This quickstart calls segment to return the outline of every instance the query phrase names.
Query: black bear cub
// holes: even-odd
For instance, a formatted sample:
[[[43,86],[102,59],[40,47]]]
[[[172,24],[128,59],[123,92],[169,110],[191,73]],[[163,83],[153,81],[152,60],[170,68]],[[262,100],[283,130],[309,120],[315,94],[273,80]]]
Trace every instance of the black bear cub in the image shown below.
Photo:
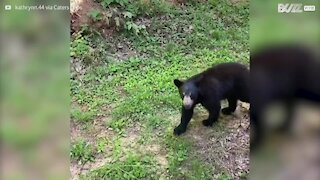
[[[246,66],[238,63],[223,63],[210,68],[205,71],[190,78],[184,81],[176,79],[174,80],[174,84],[178,87],[180,95],[183,101],[182,110],[181,121],[179,125],[174,129],[174,134],[179,135],[185,132],[190,121],[193,115],[194,107],[199,103],[207,109],[209,113],[209,118],[203,121],[203,126],[212,126],[214,122],[218,119],[221,107],[220,102],[221,100],[226,99],[228,100],[228,107],[222,109],[222,113],[228,115],[235,111],[237,104],[237,100],[245,102],[249,102],[249,71]]]

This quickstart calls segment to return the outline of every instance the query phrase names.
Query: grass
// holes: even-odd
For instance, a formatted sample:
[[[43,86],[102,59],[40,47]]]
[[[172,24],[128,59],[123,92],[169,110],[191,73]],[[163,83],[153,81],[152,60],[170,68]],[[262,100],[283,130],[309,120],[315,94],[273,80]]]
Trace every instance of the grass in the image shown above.
[[[71,155],[71,159],[78,161],[79,164],[83,164],[87,162],[88,161],[93,161],[94,159],[94,157],[93,146],[83,140],[78,140],[72,144],[70,155]]]
[[[98,153],[104,153],[106,149],[106,147],[108,144],[108,140],[105,138],[99,138],[97,141],[96,148]]]
[[[155,9],[142,15],[150,21],[150,26],[146,29],[146,33],[134,35],[129,32],[122,32],[112,37],[112,43],[107,39],[95,34],[77,35],[71,44],[73,55],[80,59],[88,59],[87,55],[97,56],[98,64],[87,65],[87,71],[81,79],[75,77],[71,81],[71,94],[73,99],[79,106],[73,108],[71,115],[75,121],[80,122],[92,123],[92,119],[107,115],[109,120],[103,123],[106,130],[114,132],[114,135],[103,138],[94,138],[95,148],[83,142],[77,142],[72,146],[71,158],[83,161],[95,160],[94,153],[107,154],[106,147],[110,147],[110,152],[111,163],[97,168],[82,176],[83,179],[139,179],[148,177],[148,179],[177,179],[181,178],[192,179],[206,179],[214,176],[223,179],[229,179],[229,175],[223,172],[217,172],[211,167],[192,155],[193,146],[188,139],[183,137],[176,137],[172,135],[174,126],[178,123],[180,115],[180,98],[172,81],[176,78],[186,78],[200,72],[214,64],[237,61],[245,64],[249,63],[248,26],[248,3],[232,5],[227,1],[211,1],[207,2],[187,4],[184,8],[177,6],[173,8],[165,4],[158,4],[156,8],[164,8],[158,15]],[[119,61],[113,58],[113,54],[117,54],[114,47],[119,43],[130,44],[130,48],[134,49],[137,53],[130,58]],[[123,140],[129,129],[134,129],[139,124],[138,144],[127,147]],[[140,151],[149,144],[157,144],[161,148],[156,152]],[[162,153],[169,164],[166,166],[160,166],[155,157]],[[78,107],[84,107],[89,110],[84,112]],[[92,47],[94,52],[89,52]],[[123,42],[124,38],[129,42]]]
[[[95,114],[95,113],[88,111],[90,112],[84,112],[79,109],[73,109],[71,112],[71,118],[74,118],[76,121],[86,123],[84,122],[88,122],[94,118]]]
[[[140,178],[156,179],[155,174],[155,168],[153,168],[153,163],[154,163],[151,156],[144,156],[142,157],[136,154],[132,153],[128,153],[125,157],[125,159],[121,161],[116,161],[112,163],[106,165],[98,169],[91,171],[90,174],[81,177],[80,179],[108,179],[111,177],[115,179],[142,179]]]
[[[179,179],[178,177],[179,177],[183,178],[185,175],[179,171],[179,169],[183,161],[185,161],[187,158],[189,146],[188,147],[188,142],[182,139],[177,138],[172,135],[172,130],[168,131],[164,141],[165,145],[166,144],[168,151],[168,159],[169,165],[168,169],[171,176],[176,177]]]

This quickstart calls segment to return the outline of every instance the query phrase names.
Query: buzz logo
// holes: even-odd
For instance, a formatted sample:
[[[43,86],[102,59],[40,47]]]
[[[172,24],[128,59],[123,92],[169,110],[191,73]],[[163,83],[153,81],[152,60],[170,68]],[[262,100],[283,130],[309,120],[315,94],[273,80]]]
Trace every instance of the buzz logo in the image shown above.
[[[291,4],[293,3],[289,4],[291,3],[281,4],[279,2],[278,7],[278,13],[301,13],[303,12],[302,5],[303,4]]]

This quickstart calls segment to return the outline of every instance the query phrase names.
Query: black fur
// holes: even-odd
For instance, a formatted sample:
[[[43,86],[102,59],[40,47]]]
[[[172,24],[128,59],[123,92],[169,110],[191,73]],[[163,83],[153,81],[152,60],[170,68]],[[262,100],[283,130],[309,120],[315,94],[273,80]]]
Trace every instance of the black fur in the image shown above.
[[[263,127],[262,116],[266,107],[273,102],[281,102],[286,106],[288,114],[283,123],[279,128],[281,131],[290,129],[290,124],[291,126],[294,105],[298,99],[302,99],[320,103],[320,63],[319,58],[316,53],[305,47],[297,45],[292,45],[288,46],[277,46],[263,49],[252,54],[250,60],[251,82],[251,94],[250,123],[255,136],[251,136],[251,144],[250,148],[253,149],[264,139],[266,129]]]
[[[227,99],[230,106],[222,109],[222,113],[226,114],[230,114],[235,111],[237,105],[237,101],[240,100],[245,102],[249,102],[249,70],[245,66],[238,63],[224,63],[215,66],[205,71],[190,78],[185,81],[181,81],[176,79],[174,80],[174,84],[179,88],[180,95],[183,100],[185,94],[188,94],[194,102],[190,108],[182,107],[181,123],[174,129],[174,134],[179,135],[185,132],[188,124],[193,116],[193,111],[195,106],[199,103],[207,109],[209,113],[209,118],[203,121],[203,125],[208,126],[212,126],[214,122],[218,119],[221,107],[220,104],[220,100]]]

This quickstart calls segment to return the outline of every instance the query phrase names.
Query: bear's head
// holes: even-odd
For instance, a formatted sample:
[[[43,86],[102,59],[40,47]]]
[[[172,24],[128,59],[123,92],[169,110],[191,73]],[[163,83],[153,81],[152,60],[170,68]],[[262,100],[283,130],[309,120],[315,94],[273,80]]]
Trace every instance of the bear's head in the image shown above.
[[[195,107],[194,106],[198,100],[199,93],[198,82],[199,82],[197,78],[197,80],[192,80],[184,81],[176,79],[174,79],[174,83],[175,85],[179,90],[180,95],[182,100],[183,100],[183,105],[185,109],[189,109],[193,107]]]

